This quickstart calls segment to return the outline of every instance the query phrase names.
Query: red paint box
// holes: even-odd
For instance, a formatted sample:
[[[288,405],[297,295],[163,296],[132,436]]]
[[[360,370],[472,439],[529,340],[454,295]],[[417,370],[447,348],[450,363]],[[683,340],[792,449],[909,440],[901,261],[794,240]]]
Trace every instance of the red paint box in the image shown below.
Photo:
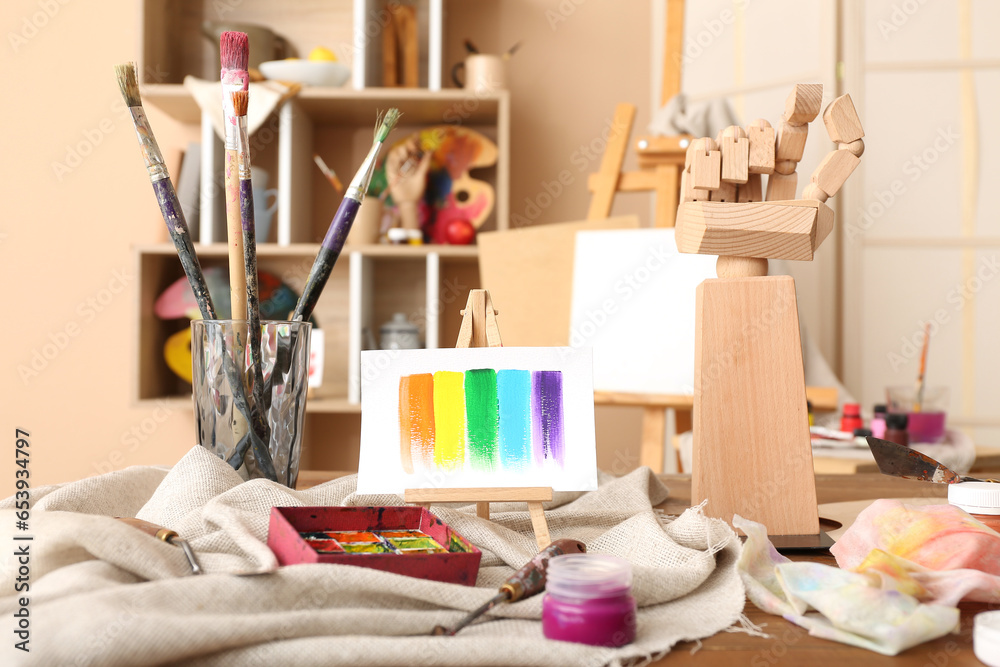
[[[305,563],[332,563],[359,566],[430,580],[471,586],[475,585],[482,553],[428,510],[420,507],[272,507],[267,542],[281,566]],[[404,553],[400,554],[362,553],[318,553],[300,533],[343,531],[373,532],[419,530],[432,538],[449,551],[442,553]]]

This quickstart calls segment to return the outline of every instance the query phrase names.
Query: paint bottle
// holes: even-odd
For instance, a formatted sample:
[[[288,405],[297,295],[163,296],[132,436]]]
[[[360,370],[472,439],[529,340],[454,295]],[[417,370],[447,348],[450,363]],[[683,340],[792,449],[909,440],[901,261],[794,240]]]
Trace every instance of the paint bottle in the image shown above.
[[[628,561],[613,556],[594,554],[570,554],[557,556],[550,560],[547,573],[546,594],[543,600],[543,634],[550,639],[607,647],[618,647],[633,642],[636,632],[636,602],[631,593],[632,572]]]
[[[847,433],[852,433],[855,429],[864,427],[860,414],[860,405],[856,403],[845,403],[843,407],[843,411],[840,430]]]
[[[948,503],[962,509],[993,530],[1000,532],[1000,484],[985,482],[963,482],[948,485]]]
[[[974,655],[987,667],[1000,667],[1000,611],[988,611],[978,614],[974,617],[973,638]]]
[[[886,430],[884,435],[884,439],[904,446],[909,446],[909,438],[907,430],[908,418],[906,414],[902,413],[888,413],[886,416]]]
[[[874,406],[873,412],[873,416],[870,422],[870,428],[874,437],[884,440],[886,428],[886,421],[887,407],[883,404],[878,404]]]
[[[813,408],[811,401],[807,400],[807,404],[808,422],[809,426],[811,427],[815,425],[815,418]]]

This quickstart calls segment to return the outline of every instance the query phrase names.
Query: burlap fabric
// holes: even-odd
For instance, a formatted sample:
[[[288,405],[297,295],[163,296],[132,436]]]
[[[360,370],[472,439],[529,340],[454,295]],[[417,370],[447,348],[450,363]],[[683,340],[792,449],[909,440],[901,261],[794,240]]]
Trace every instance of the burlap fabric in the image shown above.
[[[584,541],[591,552],[621,555],[634,565],[634,593],[639,605],[637,641],[618,650],[545,640],[540,625],[542,596],[497,608],[488,619],[451,638],[427,636],[436,624],[450,625],[493,595],[499,583],[537,552],[524,504],[494,505],[492,522],[477,518],[472,507],[434,506],[436,514],[484,552],[476,588],[438,583],[360,568],[321,564],[279,568],[266,544],[269,510],[275,505],[400,505],[397,496],[357,496],[354,475],[300,492],[261,480],[243,483],[233,470],[198,446],[172,468],[136,467],[63,485],[35,489],[31,523],[31,653],[13,650],[9,628],[3,652],[11,657],[5,664],[83,665],[361,665],[594,665],[630,663],[669,651],[676,642],[710,636],[734,624],[744,607],[744,589],[736,569],[740,542],[723,522],[705,518],[696,507],[669,521],[652,510],[669,492],[646,467],[620,478],[602,475],[599,490],[585,494],[561,494],[546,512],[553,539],[568,537]],[[137,517],[172,528],[191,542],[207,575],[192,577],[182,551],[112,519],[112,515]],[[15,569],[8,564],[3,577],[0,617],[10,620],[17,601],[12,597]],[[0,502],[3,545],[12,545],[13,499]]]

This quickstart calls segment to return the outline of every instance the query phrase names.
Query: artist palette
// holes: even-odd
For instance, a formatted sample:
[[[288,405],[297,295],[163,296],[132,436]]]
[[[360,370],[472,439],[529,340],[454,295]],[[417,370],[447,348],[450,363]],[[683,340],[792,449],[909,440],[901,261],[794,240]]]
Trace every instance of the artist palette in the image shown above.
[[[304,563],[332,563],[365,567],[443,582],[474,586],[482,553],[427,510],[419,507],[274,507],[271,513],[268,538],[268,544],[282,566]]]

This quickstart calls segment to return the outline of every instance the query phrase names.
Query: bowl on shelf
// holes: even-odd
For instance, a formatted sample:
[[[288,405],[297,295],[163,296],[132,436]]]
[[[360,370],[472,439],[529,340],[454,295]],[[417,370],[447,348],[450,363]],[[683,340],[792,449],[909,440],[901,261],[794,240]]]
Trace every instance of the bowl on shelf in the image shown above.
[[[340,62],[324,61],[316,61],[300,59],[279,60],[267,61],[260,64],[260,71],[266,78],[274,80],[299,83],[304,85],[337,87],[343,85],[350,77],[350,68]]]

